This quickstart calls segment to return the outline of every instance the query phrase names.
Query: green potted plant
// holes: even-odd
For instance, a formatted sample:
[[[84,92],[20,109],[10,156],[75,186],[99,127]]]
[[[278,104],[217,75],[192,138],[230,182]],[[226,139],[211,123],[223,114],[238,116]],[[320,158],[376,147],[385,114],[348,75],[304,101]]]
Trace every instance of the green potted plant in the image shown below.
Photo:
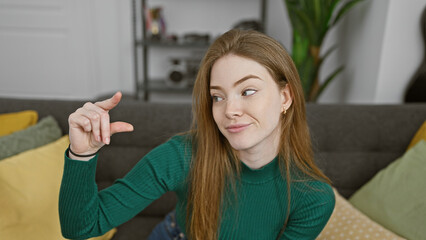
[[[292,57],[298,70],[302,83],[306,100],[310,102],[315,102],[326,87],[345,67],[341,66],[335,69],[321,84],[319,80],[319,71],[321,66],[324,61],[337,46],[334,46],[329,49],[320,57],[322,43],[327,33],[352,7],[362,0],[284,0],[292,26],[293,32],[293,38]]]

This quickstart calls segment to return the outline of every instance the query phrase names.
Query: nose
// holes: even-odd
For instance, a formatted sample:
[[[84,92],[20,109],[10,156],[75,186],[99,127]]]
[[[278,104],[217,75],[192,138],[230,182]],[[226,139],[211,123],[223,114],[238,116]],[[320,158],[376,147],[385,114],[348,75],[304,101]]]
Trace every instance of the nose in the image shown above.
[[[228,99],[226,103],[225,116],[230,119],[241,116],[242,115],[242,111],[241,102],[237,99]]]

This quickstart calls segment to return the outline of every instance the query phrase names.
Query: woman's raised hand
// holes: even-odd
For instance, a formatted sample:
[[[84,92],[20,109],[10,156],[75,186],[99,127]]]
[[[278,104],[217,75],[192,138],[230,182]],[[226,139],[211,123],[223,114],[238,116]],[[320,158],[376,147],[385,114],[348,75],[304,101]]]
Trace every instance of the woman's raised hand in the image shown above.
[[[116,122],[110,123],[109,110],[113,109],[120,101],[122,96],[121,92],[117,92],[110,98],[100,102],[93,103],[87,102],[80,108],[70,115],[68,120],[69,126],[69,135],[71,151],[77,154],[86,155],[94,153],[98,151],[103,146],[110,143],[110,138],[113,134],[121,132],[128,132],[133,131],[134,127],[130,124],[125,122]]]

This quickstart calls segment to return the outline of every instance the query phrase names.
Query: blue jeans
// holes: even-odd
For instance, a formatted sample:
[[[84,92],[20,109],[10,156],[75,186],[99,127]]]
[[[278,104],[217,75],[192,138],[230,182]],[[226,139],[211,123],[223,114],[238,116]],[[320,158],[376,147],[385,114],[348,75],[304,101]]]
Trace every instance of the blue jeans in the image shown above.
[[[173,211],[166,215],[165,219],[156,226],[148,238],[148,240],[187,240],[187,239],[184,234],[181,230],[177,223],[175,213],[175,211]]]

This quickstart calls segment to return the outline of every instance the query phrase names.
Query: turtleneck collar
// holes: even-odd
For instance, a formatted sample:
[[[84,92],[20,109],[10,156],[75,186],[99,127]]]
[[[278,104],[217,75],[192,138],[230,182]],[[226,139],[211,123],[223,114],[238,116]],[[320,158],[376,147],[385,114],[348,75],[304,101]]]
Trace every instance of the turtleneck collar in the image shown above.
[[[279,175],[280,175],[280,171],[278,161],[278,156],[277,156],[270,162],[264,166],[258,169],[252,169],[246,165],[246,164],[241,161],[241,181],[246,183],[259,184],[267,182],[273,179]]]

